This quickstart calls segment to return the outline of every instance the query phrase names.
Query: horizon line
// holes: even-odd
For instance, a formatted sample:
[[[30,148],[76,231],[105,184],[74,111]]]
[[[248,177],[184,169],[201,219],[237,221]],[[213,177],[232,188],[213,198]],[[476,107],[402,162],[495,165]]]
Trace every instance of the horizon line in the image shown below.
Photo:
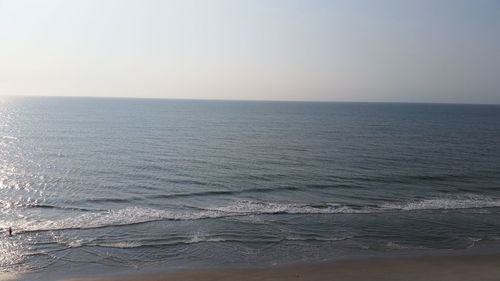
[[[377,101],[369,100],[365,101],[347,100],[288,100],[284,99],[282,100],[272,99],[268,100],[260,99],[237,99],[215,98],[179,98],[157,97],[116,96],[81,96],[79,95],[75,96],[53,95],[0,95],[0,98],[78,98],[101,99],[125,99],[148,100],[166,100],[189,101],[215,101],[238,102],[277,102],[300,103],[358,103],[403,104],[432,104],[455,105],[482,105],[499,106],[500,103],[477,103],[455,102],[442,102],[420,101]]]

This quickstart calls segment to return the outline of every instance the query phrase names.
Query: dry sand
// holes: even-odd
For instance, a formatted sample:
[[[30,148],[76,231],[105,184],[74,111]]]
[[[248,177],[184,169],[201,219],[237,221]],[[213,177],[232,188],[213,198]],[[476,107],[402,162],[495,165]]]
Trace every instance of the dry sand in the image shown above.
[[[317,265],[307,265],[278,268],[238,269],[206,270],[148,275],[121,276],[87,279],[71,279],[71,281],[110,281],[127,280],[134,281],[138,280],[151,281],[230,281],[307,280],[316,281],[331,280],[348,281],[361,280],[386,281],[397,280],[420,281],[457,281],[468,280],[472,281],[489,280],[500,281],[500,255],[490,255],[492,256],[426,257],[394,259],[379,259],[356,261],[346,261]]]

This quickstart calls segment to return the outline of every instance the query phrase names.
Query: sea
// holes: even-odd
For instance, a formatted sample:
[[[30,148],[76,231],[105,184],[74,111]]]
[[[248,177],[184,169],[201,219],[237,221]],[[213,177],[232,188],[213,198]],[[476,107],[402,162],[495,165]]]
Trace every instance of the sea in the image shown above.
[[[18,97],[0,99],[0,275],[20,280],[48,280],[136,272],[189,270],[198,268],[269,267],[371,257],[446,254],[452,255],[477,251],[500,251],[500,105],[446,104],[222,101],[103,98]],[[14,233],[8,237],[9,226]]]

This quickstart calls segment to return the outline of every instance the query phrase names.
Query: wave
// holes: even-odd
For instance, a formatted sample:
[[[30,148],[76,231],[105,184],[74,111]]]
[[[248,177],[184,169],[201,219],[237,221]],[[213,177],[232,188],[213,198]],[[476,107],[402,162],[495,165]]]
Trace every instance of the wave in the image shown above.
[[[361,213],[366,212],[366,210],[356,209],[343,205],[337,204],[313,205],[288,203],[262,202],[243,200],[234,204],[222,207],[213,208],[212,210],[230,214],[243,214],[247,215],[270,214],[324,214],[347,213]]]
[[[14,201],[0,200],[0,209],[6,210],[23,209],[31,208],[36,209],[55,209],[59,210],[80,211],[84,212],[101,211],[106,211],[102,209],[96,209],[76,207],[47,204],[39,203],[35,200],[32,202],[26,201],[28,202],[22,201]]]
[[[63,238],[65,239],[57,238],[56,243],[61,244],[69,248],[75,248],[87,246],[95,247],[112,248],[125,249],[147,247],[169,246],[195,244],[202,243],[239,242],[248,242],[253,240],[248,240],[243,237],[238,238],[230,237],[225,237],[217,235],[213,236],[202,232],[197,232],[181,237],[176,237],[176,239],[166,240],[161,239],[159,240],[139,240],[98,242],[93,239],[71,239]],[[305,241],[334,242],[350,239],[354,236],[322,237],[317,237],[287,236],[285,237],[280,237],[266,238],[271,242],[288,242]],[[258,236],[256,239],[259,240]]]
[[[58,230],[71,229],[87,229],[114,226],[130,225],[163,220],[194,220],[251,215],[266,214],[278,214],[282,213],[297,214],[310,214],[315,213],[320,214],[333,213],[352,212],[352,210],[343,206],[315,207],[305,205],[269,203],[246,201],[240,201],[232,205],[209,209],[203,209],[195,210],[191,209],[179,210],[165,210],[149,208],[132,207],[106,211],[88,212],[75,216],[58,219],[34,219],[24,217],[15,221],[4,221],[0,220],[0,227],[6,227],[14,225],[18,233],[28,232]]]
[[[21,233],[26,232],[45,231],[71,229],[89,229],[113,226],[130,225],[161,220],[192,220],[216,217],[220,217],[212,212],[196,212],[169,210],[164,210],[148,208],[131,207],[127,208],[105,211],[91,212],[87,212],[83,214],[70,217],[66,217],[61,219],[38,219],[24,218],[11,222],[0,221],[0,226],[7,226],[14,225],[17,230]]]
[[[145,245],[139,242],[117,242],[113,243],[107,243],[95,244],[91,246],[96,246],[110,248],[116,248],[123,249],[138,248],[143,246]]]
[[[222,238],[214,237],[210,237],[202,233],[194,233],[190,238],[190,239],[183,243],[186,244],[193,244],[205,242],[224,242],[228,241]]]
[[[237,195],[251,193],[263,193],[281,191],[294,191],[300,188],[287,186],[288,187],[266,188],[254,188],[238,190],[215,190],[195,192],[183,193],[166,194],[152,195],[147,196],[144,198],[151,199],[161,199],[174,198],[185,197],[204,196],[208,196],[231,195]]]
[[[128,225],[167,220],[182,221],[230,217],[260,215],[299,214],[365,214],[400,211],[470,209],[500,207],[500,199],[474,195],[466,195],[461,197],[428,199],[396,204],[386,204],[368,207],[355,207],[332,203],[319,205],[271,202],[261,202],[245,200],[237,201],[225,206],[200,209],[172,209],[166,210],[160,209],[136,207],[108,210],[92,210],[86,209],[79,215],[57,219],[49,219],[26,217],[17,218],[13,221],[0,220],[0,227],[14,226],[18,232],[28,232],[73,229],[86,229]],[[52,208],[53,206],[38,205],[37,208]]]
[[[296,187],[286,186],[287,187],[267,188],[253,188],[238,190],[214,190],[194,192],[181,193],[161,194],[157,194],[140,197],[118,198],[105,197],[101,198],[90,198],[78,201],[73,201],[76,203],[90,203],[94,204],[113,203],[130,203],[134,201],[140,201],[143,199],[167,199],[189,197],[204,197],[208,196],[233,195],[238,195],[250,193],[263,193],[281,191],[294,191],[300,189]]]
[[[469,194],[455,197],[426,199],[418,201],[409,202],[401,204],[387,204],[381,205],[382,209],[388,209],[408,211],[417,210],[435,210],[442,209],[446,210],[451,209],[470,209],[485,208],[500,207],[500,199],[494,198],[478,195]]]
[[[136,198],[96,198],[83,200],[84,202],[89,203],[99,204],[110,203],[130,203],[131,201],[141,199],[138,197],[134,197]]]
[[[329,237],[323,238],[317,237],[313,238],[301,237],[287,237],[280,240],[281,241],[323,241],[321,242],[329,241],[333,242],[334,241],[340,241],[347,240],[353,238],[352,236],[347,236],[343,237]]]
[[[172,246],[173,245],[208,243],[231,242],[245,242],[245,240],[234,239],[228,239],[216,236],[214,237],[201,233],[196,233],[192,235],[185,237],[185,239],[181,241],[173,241],[169,243],[162,243],[158,244],[153,242],[152,244],[148,243],[144,243],[137,241],[124,242],[104,243],[90,243],[87,245],[100,247],[125,249],[127,248],[154,247],[166,245]],[[298,241],[308,241],[333,242],[346,240],[352,238],[350,235],[345,237],[327,237],[323,238],[319,237],[314,238],[308,237],[290,237],[276,238],[273,242]]]

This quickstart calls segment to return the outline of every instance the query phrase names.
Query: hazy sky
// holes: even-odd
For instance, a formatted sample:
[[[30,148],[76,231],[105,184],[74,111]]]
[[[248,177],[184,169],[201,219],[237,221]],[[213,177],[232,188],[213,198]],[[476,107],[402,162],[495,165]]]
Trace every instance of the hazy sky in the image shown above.
[[[125,96],[130,97],[300,100],[379,101],[453,102],[500,103],[500,0],[392,0],[340,1],[248,0],[153,1],[143,0],[132,1],[120,0],[45,1],[0,0],[0,95]]]

